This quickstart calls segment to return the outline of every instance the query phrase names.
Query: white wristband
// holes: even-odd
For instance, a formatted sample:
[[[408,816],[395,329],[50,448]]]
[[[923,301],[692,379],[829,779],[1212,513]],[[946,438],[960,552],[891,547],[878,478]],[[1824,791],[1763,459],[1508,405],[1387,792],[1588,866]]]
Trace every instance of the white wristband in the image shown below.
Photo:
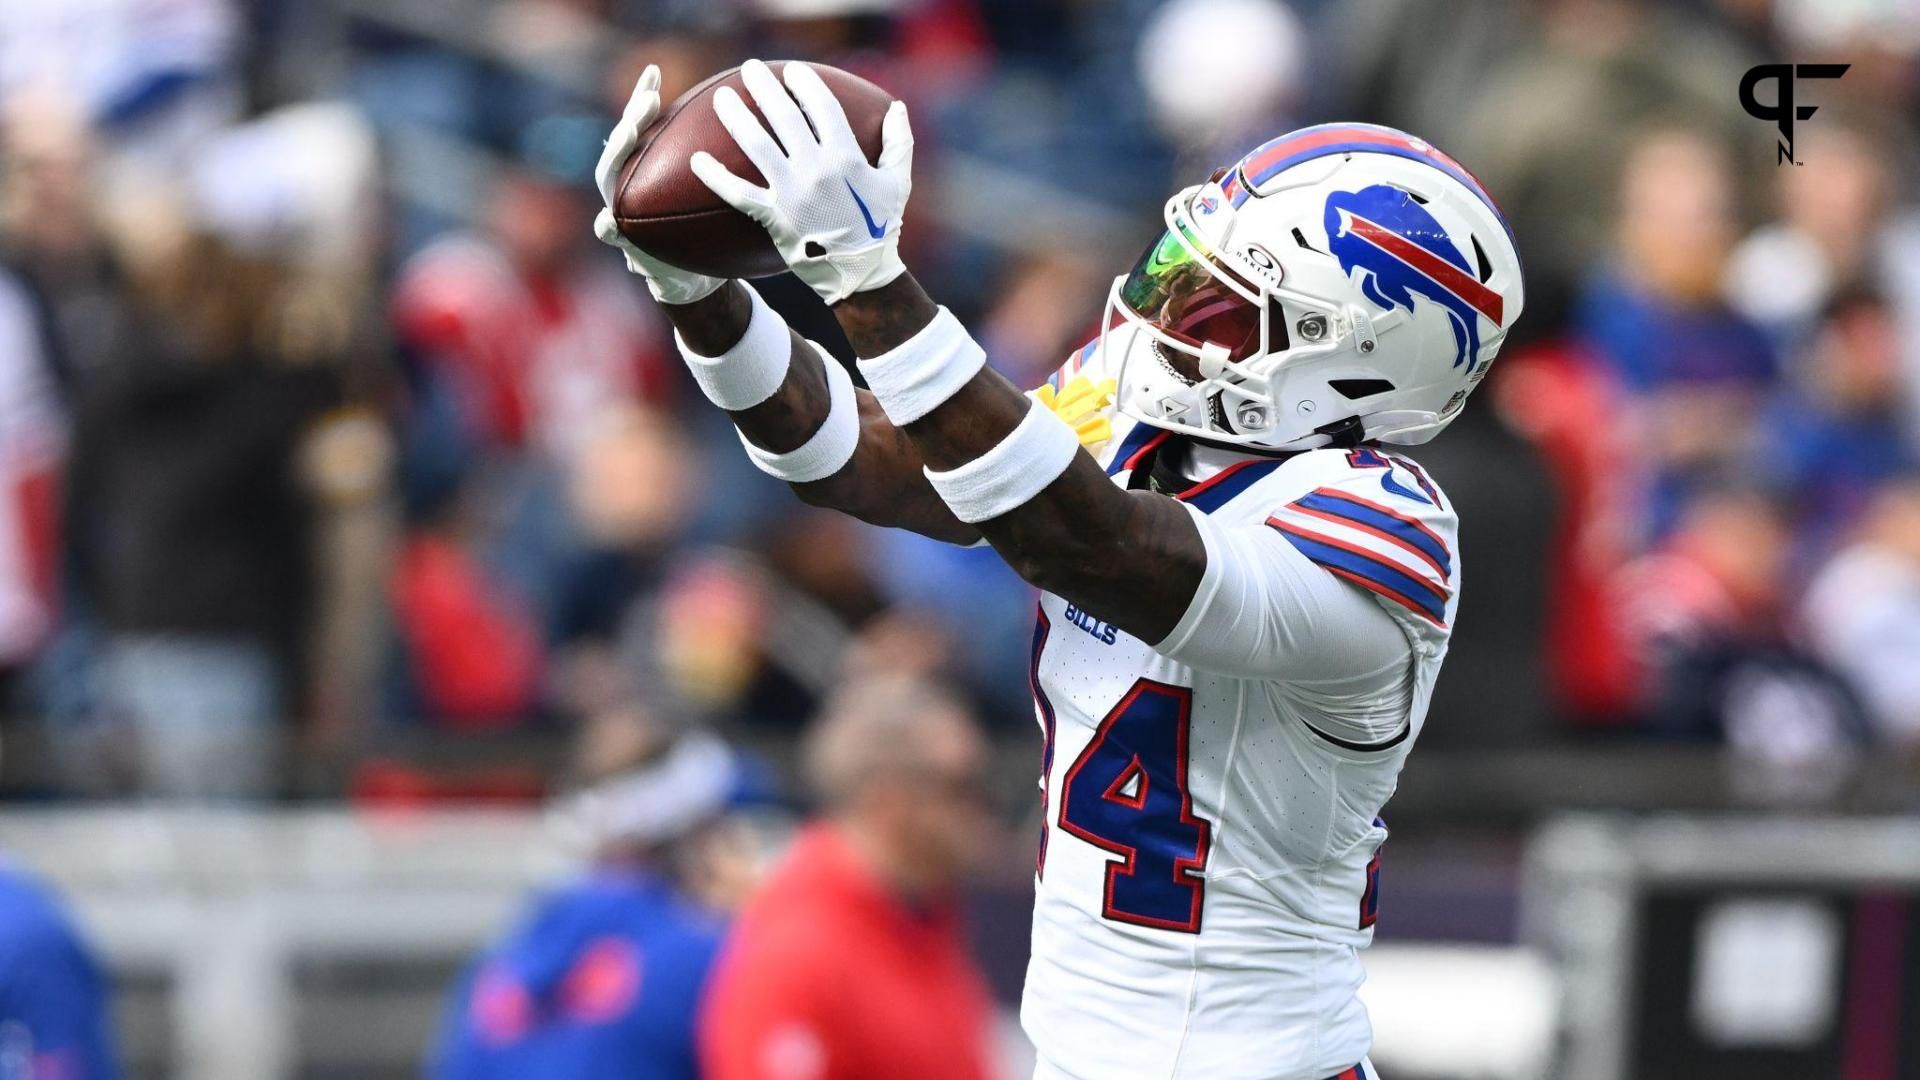
[[[985,353],[951,312],[942,306],[933,321],[908,341],[879,356],[858,361],[859,368],[886,415],[894,425],[901,426],[916,421],[952,396],[985,365]]]
[[[812,436],[798,448],[785,453],[773,453],[755,445],[741,432],[740,439],[753,463],[764,472],[790,483],[804,483],[823,479],[839,471],[854,455],[860,435],[857,395],[851,377],[841,364],[816,343],[809,341],[825,367],[829,396],[828,415]]]
[[[707,357],[694,352],[676,329],[676,343],[697,384],[708,399],[724,410],[740,411],[765,401],[781,386],[788,371],[792,349],[789,331],[783,319],[765,303],[756,290],[746,287],[751,303],[751,315],[745,332],[741,339],[719,357]]]
[[[1024,418],[1011,433],[983,455],[955,469],[943,472],[925,471],[936,492],[962,522],[972,524],[998,517],[1030,501],[1064,472],[1082,447],[1074,430],[1046,406],[1035,400]]]

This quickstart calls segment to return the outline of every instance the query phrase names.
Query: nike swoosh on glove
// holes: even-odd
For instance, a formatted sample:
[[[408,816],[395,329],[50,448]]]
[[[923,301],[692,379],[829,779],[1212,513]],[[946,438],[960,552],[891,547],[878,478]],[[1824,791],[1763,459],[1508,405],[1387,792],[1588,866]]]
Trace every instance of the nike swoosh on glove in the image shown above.
[[[764,226],[790,269],[829,304],[889,283],[906,270],[897,253],[901,221],[910,191],[913,140],[904,102],[892,102],[882,124],[882,149],[877,164],[868,162],[836,97],[809,65],[792,61],[783,68],[784,83],[760,60],[742,66],[742,81],[767,122],[764,127],[732,87],[722,87],[713,95],[716,114],[744,153],[767,180],[764,187],[742,180],[705,151],[694,154],[689,167],[718,197]]]

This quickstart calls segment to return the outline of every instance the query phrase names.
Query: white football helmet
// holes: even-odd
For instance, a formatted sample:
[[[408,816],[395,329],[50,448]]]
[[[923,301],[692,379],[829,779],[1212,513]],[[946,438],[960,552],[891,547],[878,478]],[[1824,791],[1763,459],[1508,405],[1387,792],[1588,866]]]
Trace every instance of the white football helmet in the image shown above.
[[[1523,305],[1522,270],[1511,233],[1496,206],[1470,174],[1430,144],[1389,127],[1332,124],[1306,128],[1272,140],[1208,183],[1177,192],[1164,207],[1168,230],[1112,288],[1101,338],[1102,355],[1117,374],[1117,406],[1141,422],[1220,442],[1297,451],[1354,438],[1412,445],[1426,442],[1451,422],[1485,373]],[[1168,362],[1173,353],[1194,357],[1201,378],[1192,382]]]

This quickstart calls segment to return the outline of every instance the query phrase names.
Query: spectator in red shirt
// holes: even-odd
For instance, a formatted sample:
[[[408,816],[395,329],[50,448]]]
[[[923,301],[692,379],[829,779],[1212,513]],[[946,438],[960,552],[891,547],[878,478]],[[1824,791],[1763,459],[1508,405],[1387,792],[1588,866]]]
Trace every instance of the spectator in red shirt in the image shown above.
[[[653,307],[634,303],[628,282],[617,267],[579,257],[585,225],[577,183],[536,167],[520,167],[500,178],[487,203],[483,231],[444,235],[415,255],[402,269],[394,289],[394,320],[401,342],[426,362],[423,374],[454,399],[465,434],[487,448],[529,448],[553,462],[571,463],[618,409],[636,402],[661,403],[670,388],[663,328]]]
[[[982,785],[987,752],[974,720],[959,700],[921,683],[887,679],[855,685],[832,701],[807,738],[807,770],[826,806],[826,818],[805,831],[749,903],[719,964],[703,1018],[702,1051],[708,1080],[981,1080],[991,1074],[991,1007],[986,987],[967,953],[953,893],[987,827]]]

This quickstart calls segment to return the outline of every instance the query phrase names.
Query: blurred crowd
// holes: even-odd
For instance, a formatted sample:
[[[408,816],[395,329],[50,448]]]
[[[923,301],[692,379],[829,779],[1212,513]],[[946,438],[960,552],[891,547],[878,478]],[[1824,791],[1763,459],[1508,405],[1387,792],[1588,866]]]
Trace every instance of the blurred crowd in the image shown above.
[[[1529,653],[1460,671],[1430,730],[1473,728],[1468,702],[1504,668],[1538,670],[1540,730],[1723,741],[1789,765],[1860,747],[1920,747],[1920,224],[1911,155],[1920,107],[1920,15],[1899,0],[1472,0],[324,0],[0,0],[0,690],[8,704],[6,789],[41,796],[532,797],[565,771],[534,752],[476,768],[461,748],[560,745],[614,705],[747,738],[785,739],[844,685],[902,673],[952,685],[1000,732],[1024,733],[1032,595],[985,550],[954,549],[809,510],[747,464],[728,425],[687,385],[663,319],[589,230],[598,144],[644,63],[663,65],[667,97],[750,55],[813,58],[864,73],[910,102],[922,151],[906,259],[1011,377],[1035,384],[1096,326],[1106,281],[1158,232],[1164,195],[1290,127],[1339,117],[1396,125],[1427,137],[1473,167],[1510,216],[1528,269],[1529,311],[1463,430],[1518,440],[1551,500],[1433,450],[1432,467],[1481,508],[1463,525],[1471,578],[1460,651],[1517,639]],[[1775,126],[1743,113],[1735,92],[1748,67],[1781,59],[1850,63],[1796,132],[1793,164],[1777,164]],[[762,288],[793,325],[845,355],[844,342],[807,290],[777,279]]]

